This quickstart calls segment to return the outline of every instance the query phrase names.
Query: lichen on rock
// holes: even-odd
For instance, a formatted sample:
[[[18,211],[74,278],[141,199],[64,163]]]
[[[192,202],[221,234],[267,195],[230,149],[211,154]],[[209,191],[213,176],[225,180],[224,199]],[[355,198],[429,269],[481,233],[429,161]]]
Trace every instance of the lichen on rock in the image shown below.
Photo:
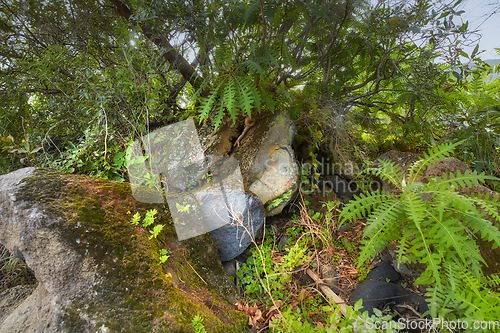
[[[35,291],[0,324],[0,332],[23,332],[35,331],[43,326],[45,332],[103,331],[114,332],[192,332],[191,319],[197,314],[203,317],[206,328],[211,332],[241,332],[246,326],[246,319],[229,301],[233,302],[237,294],[234,286],[222,269],[213,240],[206,235],[186,242],[178,242],[168,210],[163,206],[139,203],[132,198],[129,184],[95,179],[88,177],[62,174],[43,170],[23,169],[0,177],[0,227],[5,231],[0,237],[0,242],[10,250],[19,252],[34,272],[39,282]],[[153,207],[160,212],[157,221],[165,225],[165,231],[160,239],[149,239],[149,233],[144,228],[130,224],[130,212],[145,212]],[[172,254],[166,264],[158,266],[159,248],[167,248]],[[43,318],[37,321],[31,318]]]

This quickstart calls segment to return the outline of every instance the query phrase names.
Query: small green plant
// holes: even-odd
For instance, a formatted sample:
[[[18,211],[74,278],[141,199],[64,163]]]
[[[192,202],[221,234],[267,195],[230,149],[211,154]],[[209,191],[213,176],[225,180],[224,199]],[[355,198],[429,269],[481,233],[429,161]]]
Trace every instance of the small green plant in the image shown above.
[[[155,217],[158,212],[155,208],[147,211],[144,218],[141,223],[143,227],[147,229],[148,227],[152,226],[155,222]],[[153,228],[148,230],[151,235],[150,235],[149,239],[157,238],[165,226],[165,225],[161,224],[157,224],[153,226]],[[160,255],[159,260],[159,264],[163,264],[168,260],[169,256],[169,251],[165,249],[160,249],[159,254]],[[138,225],[141,221],[141,214],[138,212],[131,217],[130,223],[133,225]],[[129,211],[128,214],[132,214]]]
[[[430,299],[431,315],[436,316],[438,312],[442,315],[466,306],[468,318],[485,316],[481,305],[484,301],[483,293],[489,290],[483,285],[480,289],[484,292],[474,293],[472,289],[459,303],[450,302],[450,296],[456,294],[457,289],[470,288],[481,285],[485,278],[482,274],[481,265],[484,261],[475,240],[476,235],[484,240],[489,241],[496,247],[500,245],[500,231],[486,217],[500,221],[498,210],[500,206],[498,198],[491,198],[487,195],[473,194],[466,196],[459,194],[459,189],[476,186],[488,179],[494,180],[494,177],[467,171],[463,173],[444,175],[440,178],[431,178],[425,183],[421,181],[424,169],[450,154],[459,143],[445,144],[432,148],[417,162],[405,174],[397,164],[389,161],[380,161],[380,167],[367,170],[395,188],[393,192],[379,190],[369,193],[360,195],[346,205],[340,216],[340,222],[345,223],[350,220],[367,217],[364,245],[358,261],[359,266],[392,242],[397,242],[396,252],[399,262],[416,262],[425,264],[425,270],[416,281],[417,284],[427,284],[432,286],[427,294]],[[471,278],[478,283],[471,285]],[[495,308],[500,311],[498,301]]]
[[[236,273],[239,280],[245,287],[246,293],[258,299],[264,299],[268,305],[273,304],[274,300],[278,299],[284,301],[286,298],[285,288],[292,279],[292,273],[295,268],[301,266],[309,260],[310,256],[308,245],[309,237],[304,237],[293,243],[287,246],[287,253],[278,260],[274,260],[274,255],[277,251],[274,237],[268,237],[262,245],[257,245],[252,248],[252,257],[249,258]]]
[[[6,289],[19,285],[32,284],[37,283],[33,273],[21,259],[14,256],[7,251],[7,249],[0,244],[0,292]]]
[[[170,252],[168,250],[164,249],[160,249],[160,259],[159,257],[160,264],[162,264],[166,262],[170,256]]]
[[[203,318],[198,315],[196,315],[192,320],[191,322],[193,327],[195,331],[195,333],[207,333],[203,323]]]

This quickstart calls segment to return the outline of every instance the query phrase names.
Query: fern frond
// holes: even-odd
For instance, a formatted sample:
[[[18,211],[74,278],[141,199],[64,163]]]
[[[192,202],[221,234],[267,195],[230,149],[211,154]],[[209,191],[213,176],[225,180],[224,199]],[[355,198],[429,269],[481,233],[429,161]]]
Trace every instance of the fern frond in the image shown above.
[[[253,107],[254,98],[251,93],[251,89],[248,87],[253,84],[248,78],[240,77],[236,80],[239,86],[240,98],[240,106],[243,111],[243,112],[247,114],[247,116],[251,117],[251,115]]]
[[[486,286],[491,289],[500,287],[500,276],[496,275],[489,275],[491,276],[487,276]]]
[[[379,160],[379,167],[375,168],[367,168],[366,171],[367,172],[377,176],[383,181],[387,181],[398,188],[402,192],[402,182],[404,175],[400,165],[392,161],[388,160]]]
[[[439,251],[447,254],[444,261],[449,262],[460,261],[462,266],[475,266],[475,269],[479,269],[479,265],[476,264],[483,260],[479,253],[477,246],[474,240],[462,232],[464,227],[458,219],[454,218],[452,214],[445,214],[445,219],[441,219],[437,216],[433,215],[432,211],[426,210],[427,213],[430,219],[430,227],[427,234],[432,235],[435,251]]]
[[[412,241],[414,237],[411,233],[406,230],[402,232],[401,233],[401,237],[399,241],[399,243],[396,249],[396,259],[398,263],[408,262],[412,260],[408,257],[408,253],[411,253],[411,241]]]
[[[276,104],[272,97],[272,95],[264,89],[259,89],[261,93],[260,94],[261,99],[261,103],[267,109],[271,111],[271,113],[274,113]]]
[[[366,216],[370,211],[372,207],[376,207],[382,203],[390,199],[394,196],[387,192],[378,190],[373,192],[365,194],[355,195],[355,199],[348,202],[342,211],[339,217],[339,226],[349,220],[356,219],[360,219]]]
[[[367,225],[365,228],[364,233],[365,235],[374,234],[379,230],[387,228],[389,224],[394,223],[400,225],[402,221],[401,217],[404,211],[399,200],[389,200],[382,203],[376,208],[373,211],[367,221]]]
[[[482,213],[477,210],[475,204],[481,205],[474,197],[465,197],[457,193],[445,192],[439,192],[435,193],[441,200],[445,200],[449,202],[453,202],[453,205],[447,206],[447,209],[459,219],[463,225],[469,227],[474,233],[478,233],[481,237],[483,239],[490,242],[494,241],[494,247],[500,246],[500,232],[497,226],[493,225],[492,222],[483,218],[486,213]],[[483,201],[484,206],[488,208],[488,203]],[[491,211],[495,208],[489,207]]]
[[[492,249],[496,248],[500,246],[500,231],[498,230],[498,226],[494,225],[489,221],[479,216],[473,212],[463,212],[459,210],[453,210],[460,215],[465,222],[474,232],[479,234],[484,241],[493,242]]]
[[[230,116],[233,123],[236,121],[237,110],[236,103],[236,99],[237,89],[234,78],[230,77],[225,85],[223,92],[221,104],[221,108],[225,108]]]
[[[243,16],[243,19],[245,23],[249,23],[248,22],[250,18],[260,7],[260,1],[257,0],[252,3],[246,11]]]
[[[442,280],[440,276],[441,267],[442,259],[443,259],[442,254],[432,251],[427,243],[426,239],[422,239],[423,241],[423,245],[420,249],[416,251],[414,249],[414,255],[419,259],[420,263],[426,264],[426,270],[415,280],[415,284],[435,284],[437,288],[442,288]]]
[[[245,61],[241,64],[245,67],[252,73],[261,75],[265,75],[264,70],[264,69],[259,62],[252,58],[250,58]]]
[[[409,178],[411,178],[411,182],[414,182],[419,177],[423,176],[423,170],[430,165],[434,164],[439,160],[446,157],[450,156],[451,154],[457,146],[462,144],[464,142],[462,141],[454,143],[446,143],[436,146],[431,147],[428,152],[425,152],[423,159],[421,159],[422,162],[419,161],[409,168]]]
[[[367,222],[367,226],[364,231],[364,236],[369,236],[367,240],[363,242],[363,246],[358,259],[358,266],[362,265],[368,258],[375,255],[387,245],[394,233],[400,226],[402,214],[404,216],[404,210],[401,206],[399,201],[393,200],[394,201],[385,202],[375,209]]]
[[[443,174],[441,178],[431,178],[429,181],[429,188],[435,188],[445,189],[450,187],[461,188],[471,187],[479,185],[480,183],[484,183],[485,180],[489,178],[496,178],[494,177],[489,177],[483,174],[484,173],[479,174],[475,171],[471,172],[469,170],[465,170],[463,174],[458,170],[456,175],[452,174]]]
[[[257,110],[259,113],[261,110],[261,100],[260,91],[256,85],[252,83],[253,84],[248,85],[251,95],[253,98],[253,108]]]
[[[194,101],[198,101],[200,98],[202,94],[207,88],[211,81],[209,77],[208,77],[203,80],[202,81],[199,88],[197,89],[193,95],[192,100]]]
[[[425,204],[422,198],[414,193],[406,193],[403,198],[403,200],[406,204],[404,206],[408,217],[419,229],[422,222],[423,222],[426,217],[424,213],[425,213],[426,209],[425,208]]]
[[[214,128],[217,129],[220,125],[224,116],[224,109],[222,107],[217,109],[214,119]]]
[[[474,202],[478,206],[495,220],[500,222],[500,196],[496,195],[491,198],[487,191],[484,196],[480,193],[475,194],[471,194],[471,198]]]
[[[218,91],[220,87],[220,85],[219,85],[210,93],[209,97],[202,100],[200,107],[200,120],[203,120],[208,118],[210,112],[216,103],[218,95]]]

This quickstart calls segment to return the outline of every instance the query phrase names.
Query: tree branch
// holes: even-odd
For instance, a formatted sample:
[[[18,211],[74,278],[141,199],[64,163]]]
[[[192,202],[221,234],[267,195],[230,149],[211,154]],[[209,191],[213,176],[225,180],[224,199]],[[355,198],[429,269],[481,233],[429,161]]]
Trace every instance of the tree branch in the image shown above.
[[[165,36],[155,33],[153,27],[150,23],[140,22],[139,25],[145,37],[152,41],[158,48],[165,50],[162,56],[170,63],[175,66],[184,79],[191,83],[194,89],[198,89],[201,85],[202,79],[198,74],[193,66],[191,66],[187,60],[172,46]],[[119,15],[128,20],[129,20],[133,13],[132,9],[120,0],[109,0],[114,4]]]

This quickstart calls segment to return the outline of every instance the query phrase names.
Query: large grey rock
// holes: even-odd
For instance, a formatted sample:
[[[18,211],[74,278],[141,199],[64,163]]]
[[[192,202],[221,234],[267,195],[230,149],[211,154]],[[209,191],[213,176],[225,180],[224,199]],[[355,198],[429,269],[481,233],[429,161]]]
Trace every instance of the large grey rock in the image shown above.
[[[180,239],[186,239],[209,232],[215,240],[217,244],[221,261],[227,261],[236,257],[246,249],[254,238],[257,232],[263,225],[265,221],[264,209],[260,200],[250,193],[246,192],[242,183],[242,177],[238,161],[233,157],[209,156],[206,168],[210,170],[195,187],[188,191],[179,191],[172,193],[167,193],[167,200],[175,223],[177,234]],[[187,188],[182,181],[177,188]]]
[[[0,177],[0,241],[10,252],[22,257],[35,274],[38,284],[34,292],[0,321],[0,333],[25,332],[183,332],[192,330],[190,323],[194,315],[202,315],[207,330],[218,332],[240,332],[245,329],[247,319],[236,310],[234,305],[236,290],[219,261],[214,241],[205,235],[182,242],[177,241],[170,217],[159,205],[142,204],[133,199],[128,184],[30,169],[17,171]],[[141,226],[132,226],[129,212],[143,211],[156,207],[160,212],[156,222],[166,225],[160,239],[149,239],[149,232]],[[170,258],[162,267],[158,263],[160,247],[170,251]],[[210,304],[217,304],[216,311]]]
[[[179,241],[184,240],[211,232],[217,243],[221,260],[225,261],[233,259],[246,249],[259,229],[264,223],[265,218],[260,200],[245,191],[240,167],[237,158],[217,155],[205,155],[200,144],[194,121],[190,119],[185,121],[166,126],[140,138],[127,150],[128,172],[134,197],[140,202],[159,203],[167,202],[171,212]]]
[[[235,157],[240,165],[245,187],[257,196],[263,202],[266,212],[266,216],[278,215],[292,199],[298,187],[298,165],[295,160],[295,156],[292,146],[295,130],[294,124],[286,112],[278,112],[274,114],[267,113],[257,116],[256,124],[249,129],[245,136],[241,139],[239,147],[232,146],[243,129],[238,130],[228,119],[223,123],[215,133],[209,121],[200,130],[200,138],[207,155],[227,155]]]
[[[206,198],[204,202],[213,205],[218,205],[222,207],[228,207],[229,219],[229,223],[210,232],[216,241],[221,261],[228,261],[234,259],[246,249],[254,239],[257,232],[262,226],[265,220],[265,215],[264,208],[260,200],[254,196],[243,191],[235,191],[228,193],[226,203],[218,198]],[[218,215],[212,217],[217,220]],[[208,214],[212,214],[211,210]]]

